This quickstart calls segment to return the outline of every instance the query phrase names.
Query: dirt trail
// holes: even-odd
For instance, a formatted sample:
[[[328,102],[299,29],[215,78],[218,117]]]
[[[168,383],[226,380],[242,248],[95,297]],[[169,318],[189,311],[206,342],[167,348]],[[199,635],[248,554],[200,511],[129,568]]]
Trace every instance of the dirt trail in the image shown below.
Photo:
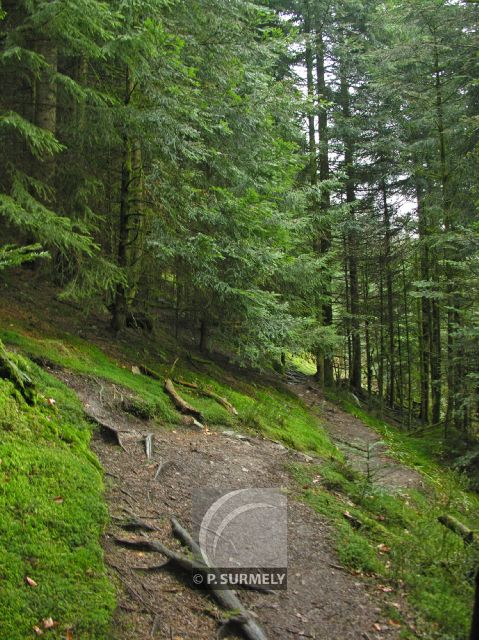
[[[321,422],[337,445],[342,450],[352,467],[364,473],[368,473],[375,484],[388,488],[397,489],[420,488],[424,486],[421,475],[413,469],[405,466],[393,459],[389,454],[387,448],[382,442],[380,436],[373,430],[369,428],[360,420],[342,410],[326,399],[320,389],[306,376],[295,372],[288,375],[289,382],[288,386],[307,406],[320,416]]]
[[[306,457],[267,440],[256,439],[245,440],[219,432],[193,431],[180,427],[169,431],[126,414],[121,408],[123,391],[103,381],[100,385],[91,380],[68,373],[55,371],[80,397],[89,413],[104,419],[105,415],[121,431],[125,450],[98,432],[91,445],[104,466],[107,482],[107,496],[112,522],[104,538],[105,557],[113,576],[121,585],[114,637],[118,640],[157,638],[172,640],[214,640],[224,613],[218,610],[207,592],[190,589],[182,576],[169,567],[160,571],[142,571],[137,568],[161,564],[165,558],[118,547],[113,537],[130,535],[120,528],[120,521],[133,514],[151,524],[157,530],[143,535],[161,541],[172,549],[180,547],[171,534],[169,518],[174,515],[191,531],[191,489],[199,486],[260,487],[289,487],[293,494],[296,490],[286,468],[287,464]],[[283,640],[310,638],[321,640],[387,640],[399,637],[399,631],[387,623],[382,612],[388,597],[373,580],[352,575],[339,567],[339,562],[333,550],[332,531],[321,517],[291,496],[288,509],[289,545],[288,590],[265,595],[241,590],[240,597],[244,605],[255,613],[270,639]],[[154,433],[154,458],[146,461],[143,438],[148,433]],[[159,462],[170,462],[155,482],[154,475]]]

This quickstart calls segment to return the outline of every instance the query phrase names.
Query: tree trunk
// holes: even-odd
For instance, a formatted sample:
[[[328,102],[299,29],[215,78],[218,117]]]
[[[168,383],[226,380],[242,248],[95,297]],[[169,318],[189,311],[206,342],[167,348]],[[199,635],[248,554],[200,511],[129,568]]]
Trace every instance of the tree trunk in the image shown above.
[[[43,57],[49,67],[42,71],[36,81],[35,96],[35,124],[39,127],[55,135],[56,134],[57,114],[57,90],[54,75],[57,71],[58,63],[58,56],[57,47],[49,40],[39,38],[34,41],[33,45],[35,52]],[[37,163],[36,177],[52,190],[46,200],[50,204],[55,201],[53,191],[55,172],[55,160],[54,156],[47,155],[43,160]]]
[[[349,280],[351,327],[351,358],[349,372],[349,379],[351,387],[357,391],[361,391],[361,366],[362,362],[361,353],[360,320],[360,295],[358,275],[358,261],[357,257],[358,235],[355,229],[355,217],[354,204],[356,200],[354,179],[353,175],[354,147],[350,134],[347,130],[347,123],[344,138],[344,167],[347,175],[346,186],[346,203],[351,206],[349,210],[350,220],[350,228],[347,234],[347,259],[349,270]],[[340,62],[340,88],[342,114],[346,124],[351,117],[349,88],[344,60]]]
[[[138,142],[130,138],[127,131],[123,134],[120,194],[120,207],[117,252],[117,264],[123,270],[126,281],[117,285],[113,309],[111,327],[117,332],[125,328],[128,312],[136,293],[136,289],[140,274],[140,264],[142,253],[142,235],[144,228],[143,197],[143,173],[141,148]],[[126,67],[125,74],[125,85],[124,106],[128,107],[134,89],[134,85],[130,70]]]
[[[420,420],[422,424],[429,424],[430,416],[429,404],[430,394],[430,386],[431,342],[432,338],[430,329],[432,325],[431,304],[431,299],[426,295],[422,295],[420,303],[419,342],[420,362]],[[420,253],[419,264],[420,270],[419,279],[423,282],[429,282],[430,278],[428,237],[429,231],[426,211],[422,201],[423,196],[422,191],[418,183],[416,190],[418,213],[419,249]]]
[[[328,118],[327,109],[321,101],[325,100],[328,92],[326,81],[325,58],[325,47],[322,32],[318,29],[316,37],[316,66],[318,114],[319,150],[319,177],[321,184],[330,179]],[[331,228],[328,218],[330,203],[330,194],[328,189],[323,187],[320,204],[321,224],[319,243],[319,252],[322,256],[327,255],[331,248]],[[332,289],[332,279],[328,273],[325,278],[326,283],[321,294],[323,300],[321,304],[320,319],[323,326],[329,327],[333,324]],[[333,385],[333,361],[330,355],[320,354],[318,361],[319,381],[321,386],[328,387]]]
[[[475,596],[473,614],[470,636],[470,640],[479,640],[479,569],[476,573],[475,584],[476,585],[475,592]]]
[[[388,335],[389,342],[388,347],[388,352],[389,372],[388,376],[389,386],[387,396],[387,404],[390,408],[394,408],[395,400],[395,381],[396,377],[395,356],[395,343],[394,338],[395,334],[394,321],[393,279],[391,260],[391,236],[390,213],[387,198],[386,184],[383,180],[381,189],[383,197],[383,214],[384,236],[384,257],[386,277],[387,313]]]

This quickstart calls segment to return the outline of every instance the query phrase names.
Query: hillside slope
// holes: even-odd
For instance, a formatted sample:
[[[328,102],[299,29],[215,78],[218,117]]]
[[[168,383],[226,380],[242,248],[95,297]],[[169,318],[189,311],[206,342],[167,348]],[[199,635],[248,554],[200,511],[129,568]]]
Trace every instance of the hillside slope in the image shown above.
[[[0,635],[11,640],[35,636],[34,626],[54,637],[99,638],[148,637],[155,624],[157,637],[213,638],[222,616],[206,594],[191,590],[175,572],[141,572],[133,567],[162,561],[118,548],[112,541],[133,512],[154,527],[148,535],[173,546],[168,517],[176,515],[190,528],[190,489],[201,485],[284,486],[290,500],[290,589],[273,595],[243,594],[242,600],[256,613],[271,637],[356,638],[415,637],[466,638],[472,598],[471,575],[478,557],[437,522],[437,516],[446,511],[477,528],[478,498],[464,491],[458,478],[400,434],[384,427],[381,437],[391,445],[388,456],[403,468],[403,479],[419,476],[421,484],[396,481],[394,488],[383,486],[376,475],[357,468],[344,444],[330,439],[341,426],[341,440],[357,440],[358,420],[310,390],[309,409],[292,387],[289,391],[281,380],[223,367],[176,348],[166,337],[155,343],[133,332],[122,342],[111,342],[99,319],[84,327],[88,340],[65,332],[69,314],[55,321],[55,309],[66,306],[53,301],[42,318],[33,315],[28,299],[2,308],[0,337],[12,348],[40,362],[46,373],[33,363],[29,366],[44,397],[34,409],[23,404],[6,384],[2,386],[2,470],[5,478],[1,497],[6,515],[0,536],[3,549],[1,607],[9,610],[8,625]],[[233,416],[219,404],[184,387],[180,394],[203,413],[208,428],[198,432],[185,426],[163,389],[163,382],[138,373],[135,367],[146,364],[162,377],[172,375],[226,396],[239,412]],[[123,430],[123,449],[97,431],[91,444],[96,457],[87,449],[92,427],[84,421],[79,402],[67,387],[74,389],[88,414],[98,412]],[[106,516],[98,457],[106,480],[110,524],[102,538]],[[146,433],[154,433],[154,458],[146,460],[143,439]],[[158,481],[152,481],[159,463],[170,463]],[[110,581],[106,580],[99,540],[103,543]],[[59,625],[44,629],[50,617]],[[17,533],[27,523],[27,537]],[[114,616],[113,584],[118,604]],[[374,433],[361,422],[365,435]],[[27,576],[39,586],[28,585]],[[356,425],[353,434],[346,425]]]

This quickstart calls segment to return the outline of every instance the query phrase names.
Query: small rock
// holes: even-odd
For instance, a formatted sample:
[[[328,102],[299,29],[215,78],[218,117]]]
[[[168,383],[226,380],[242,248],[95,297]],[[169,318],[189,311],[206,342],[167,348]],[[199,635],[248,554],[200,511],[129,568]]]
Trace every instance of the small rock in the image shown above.
[[[296,453],[297,457],[298,457],[302,459],[306,462],[310,463],[314,461],[314,459],[313,457],[301,452],[298,452]]]

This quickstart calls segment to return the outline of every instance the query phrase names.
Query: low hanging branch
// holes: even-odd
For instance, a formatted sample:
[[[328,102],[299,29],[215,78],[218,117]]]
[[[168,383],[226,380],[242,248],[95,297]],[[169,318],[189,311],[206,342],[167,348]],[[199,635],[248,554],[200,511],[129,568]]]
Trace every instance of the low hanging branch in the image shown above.
[[[225,398],[208,389],[203,388],[196,384],[185,381],[180,379],[176,379],[175,382],[180,385],[194,390],[198,393],[209,398],[213,399],[222,406],[230,413],[234,415],[238,415],[238,412],[234,406]]]
[[[197,420],[203,423],[204,422],[204,418],[200,411],[195,408],[188,403],[180,396],[176,390],[174,385],[171,379],[167,378],[165,381],[165,389],[168,394],[172,400],[178,410],[182,413],[191,416]]]
[[[215,569],[209,567],[202,562],[190,559],[178,553],[171,550],[158,541],[151,541],[139,538],[133,540],[129,539],[115,538],[116,544],[141,551],[154,552],[160,553],[187,572],[205,574],[210,573]],[[211,590],[213,595],[219,604],[227,611],[233,611],[238,614],[233,620],[239,624],[246,638],[250,640],[268,640],[264,632],[255,620],[250,612],[244,608],[234,591],[214,589],[212,586]],[[186,534],[184,539],[187,545],[189,540],[196,548],[199,552],[199,547],[194,543],[188,533],[177,522],[175,530],[180,536]]]

